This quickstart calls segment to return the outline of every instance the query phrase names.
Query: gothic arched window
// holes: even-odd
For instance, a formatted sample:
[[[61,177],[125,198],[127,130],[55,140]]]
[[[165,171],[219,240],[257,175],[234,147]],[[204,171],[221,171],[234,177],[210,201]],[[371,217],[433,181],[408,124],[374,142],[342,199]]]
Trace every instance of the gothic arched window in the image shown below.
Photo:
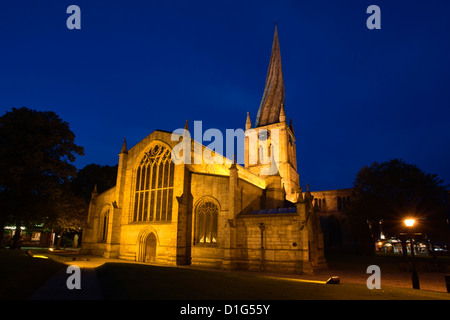
[[[136,171],[135,192],[133,217],[132,221],[171,221],[172,213],[173,190],[174,172],[174,164],[171,159],[171,152],[168,148],[161,145],[154,145],[149,152],[144,155]]]
[[[197,207],[196,214],[196,237],[195,239],[197,244],[213,244],[217,243],[218,214],[218,209],[217,205],[210,201],[205,201]]]
[[[107,239],[108,230],[109,218],[109,209],[105,211],[100,215],[99,234],[99,240],[102,241],[106,241]]]

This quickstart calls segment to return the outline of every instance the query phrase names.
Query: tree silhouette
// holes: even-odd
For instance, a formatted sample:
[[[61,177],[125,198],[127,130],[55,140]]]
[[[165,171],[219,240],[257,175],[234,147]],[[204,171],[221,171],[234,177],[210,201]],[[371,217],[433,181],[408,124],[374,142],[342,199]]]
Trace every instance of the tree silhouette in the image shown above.
[[[12,248],[20,247],[20,226],[28,226],[39,223],[51,213],[50,206],[51,194],[62,184],[68,181],[71,176],[75,175],[76,169],[73,163],[76,155],[83,155],[83,148],[75,144],[75,135],[70,129],[68,123],[59,118],[56,113],[49,111],[37,111],[23,107],[18,109],[14,108],[0,117],[0,179],[1,223],[15,223],[16,231],[13,241]]]
[[[360,169],[355,179],[351,203],[349,207],[348,214],[350,221],[354,225],[362,251],[369,253],[374,250],[374,243],[380,236],[381,231],[388,237],[398,237],[401,233],[406,231],[403,220],[411,216],[418,221],[416,231],[427,235],[430,239],[439,240],[448,240],[450,231],[446,217],[446,189],[443,185],[443,181],[433,174],[428,174],[424,172],[415,165],[407,163],[397,158],[386,162],[380,163],[375,162]]]
[[[84,199],[73,192],[68,184],[60,187],[59,189],[55,189],[51,196],[51,206],[52,214],[50,220],[44,222],[47,226],[52,228],[59,236],[56,243],[56,248],[59,249],[61,245],[61,240],[64,233],[73,231],[78,232],[83,228],[87,220],[88,210],[88,205]]]
[[[83,198],[88,204],[91,198],[91,194],[96,184],[97,186],[97,191],[101,193],[112,187],[116,185],[117,173],[117,165],[113,166],[93,164],[89,164],[83,168],[78,171],[76,177],[72,178],[70,183],[71,187],[75,194]]]

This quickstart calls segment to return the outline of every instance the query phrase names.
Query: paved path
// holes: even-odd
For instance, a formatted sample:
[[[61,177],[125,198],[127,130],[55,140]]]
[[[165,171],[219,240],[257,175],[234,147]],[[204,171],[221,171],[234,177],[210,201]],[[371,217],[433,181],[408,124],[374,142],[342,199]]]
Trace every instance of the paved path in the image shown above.
[[[122,260],[112,259],[108,259],[100,257],[90,256],[77,256],[75,260],[66,262],[67,266],[74,265],[78,266],[81,271],[81,284],[80,289],[68,289],[67,284],[67,280],[72,274],[72,272],[67,273],[67,268],[64,268],[52,277],[30,297],[30,300],[98,300],[104,298],[102,290],[96,275],[95,267],[97,267],[107,262],[114,262],[118,261],[125,262]]]
[[[96,276],[95,268],[81,268],[81,284],[80,289],[69,289],[66,283],[71,274],[67,273],[65,268],[51,278],[29,298],[32,300],[98,300],[104,298],[100,285]]]
[[[67,273],[67,269],[65,268],[54,276],[29,298],[33,300],[93,300],[104,299],[102,291],[96,275],[95,268],[107,262],[134,263],[142,263],[116,259],[111,259],[94,256],[86,256],[76,255],[75,260],[66,262],[67,265],[76,265],[80,267],[81,271],[81,289],[68,289],[66,283],[71,274]],[[289,274],[282,275],[278,274],[258,273],[262,276],[281,277],[297,279],[325,281],[332,276],[340,276],[340,283],[349,283],[366,284],[367,279],[370,275],[363,272],[358,273],[353,271],[337,270],[328,269],[319,271],[314,274],[297,275]],[[418,273],[421,290],[427,290],[443,292],[447,292],[445,282],[444,274],[431,272]],[[385,273],[381,272],[381,287],[388,286],[412,288],[411,272],[399,272]],[[189,266],[183,268],[194,268]],[[237,271],[240,272],[246,272],[248,271]],[[250,273],[255,274],[255,272],[248,272]]]
[[[340,283],[353,283],[366,285],[367,280],[370,275],[363,272],[360,273],[352,271],[340,270],[334,270],[331,269],[327,270],[318,271],[314,274],[300,275],[288,276],[292,278],[311,280],[318,280],[325,281],[332,276],[339,276],[340,280]],[[421,290],[426,290],[443,292],[447,292],[444,275],[443,273],[433,272],[418,272],[419,281]],[[381,269],[381,287],[386,286],[408,288],[412,288],[412,280],[411,273],[407,272],[384,272]]]

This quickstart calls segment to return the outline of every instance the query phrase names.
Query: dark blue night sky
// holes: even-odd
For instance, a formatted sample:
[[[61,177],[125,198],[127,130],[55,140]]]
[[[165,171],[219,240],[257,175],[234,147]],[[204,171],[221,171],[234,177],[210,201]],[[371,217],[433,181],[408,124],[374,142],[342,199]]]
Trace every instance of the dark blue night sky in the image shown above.
[[[85,148],[85,155],[75,162],[79,169],[90,163],[115,165],[125,136],[129,148],[157,129],[171,131],[184,126],[185,121],[203,120],[203,128],[233,129],[244,128],[247,110],[254,125],[264,86],[274,32],[274,22],[277,18],[286,93],[285,115],[294,122],[300,180],[302,187],[309,183],[312,191],[351,187],[356,173],[362,166],[397,158],[413,163],[426,172],[436,174],[448,184],[450,180],[450,2],[445,0],[389,1],[372,0],[330,1],[214,1],[91,1],[28,1],[1,2],[0,10],[0,114],[19,106],[54,111],[69,124],[76,135],[76,142]],[[381,30],[368,30],[366,8],[373,3],[381,8]],[[81,7],[81,30],[68,30],[66,8],[72,4]]]

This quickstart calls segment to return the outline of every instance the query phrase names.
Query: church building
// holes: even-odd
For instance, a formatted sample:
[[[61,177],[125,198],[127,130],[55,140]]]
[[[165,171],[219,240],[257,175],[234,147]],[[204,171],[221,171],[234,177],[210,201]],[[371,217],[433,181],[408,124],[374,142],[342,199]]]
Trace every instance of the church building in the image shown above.
[[[173,141],[173,132],[157,130],[128,150],[125,141],[119,154],[117,182],[114,187],[100,194],[94,190],[89,207],[88,222],[83,232],[82,253],[92,254],[128,260],[161,264],[202,266],[227,270],[250,270],[282,272],[307,273],[326,266],[323,236],[318,211],[314,209],[312,196],[308,189],[304,192],[300,186],[296,155],[295,136],[292,121],[287,124],[284,104],[285,94],[278,34],[275,28],[272,50],[263,96],[253,126],[248,112],[245,127],[245,166],[217,154],[213,157],[224,160],[211,164],[194,151],[208,149],[186,135],[180,135],[180,139],[188,143],[194,161],[181,163],[173,161],[173,151],[180,141]],[[256,133],[256,139],[252,139],[251,133]],[[185,133],[189,130],[186,122]]]

